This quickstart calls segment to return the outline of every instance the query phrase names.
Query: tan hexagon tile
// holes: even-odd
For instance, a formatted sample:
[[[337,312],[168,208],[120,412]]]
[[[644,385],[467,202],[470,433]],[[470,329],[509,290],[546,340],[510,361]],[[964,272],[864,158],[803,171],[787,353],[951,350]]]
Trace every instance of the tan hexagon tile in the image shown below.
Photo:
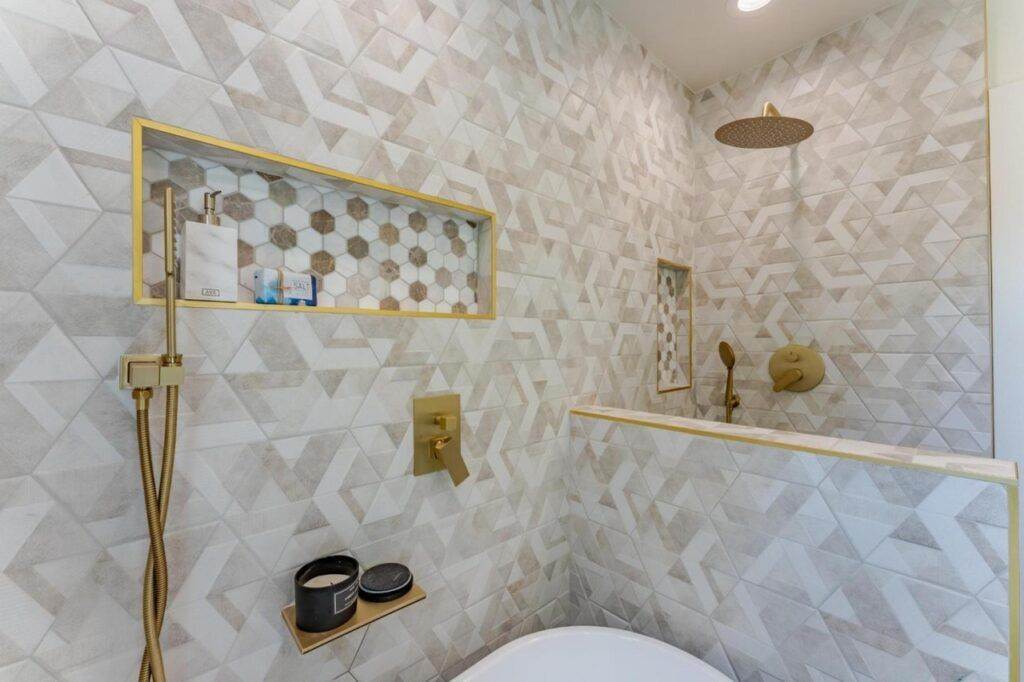
[[[268,187],[269,199],[281,206],[284,207],[295,203],[297,194],[295,189],[287,180],[279,179],[269,183]]]
[[[391,282],[399,278],[400,273],[399,270],[399,265],[394,261],[389,259],[380,264],[380,276],[386,281]]]
[[[427,260],[427,252],[419,246],[415,246],[409,250],[409,262],[418,267],[426,264]]]
[[[391,247],[399,243],[399,230],[390,221],[380,225],[379,234],[380,240]]]
[[[310,256],[310,267],[314,272],[325,276],[335,271],[335,258],[329,253],[325,251],[318,251]]]
[[[347,240],[347,252],[357,259],[361,259],[367,256],[369,251],[369,247],[365,239],[359,236],[355,236]]]
[[[335,227],[335,219],[330,213],[323,209],[319,209],[311,213],[309,219],[311,227],[319,233],[325,235],[334,231]]]
[[[408,218],[408,226],[414,231],[418,233],[427,229],[427,220],[425,216],[418,211],[413,211]]]
[[[286,250],[296,246],[297,242],[296,232],[293,228],[285,224],[279,224],[270,229],[270,242],[282,250]]]
[[[221,212],[240,222],[254,217],[254,201],[240,192],[236,192],[222,197],[221,202]]]
[[[418,281],[413,283],[409,287],[409,297],[413,300],[419,302],[427,298],[428,290],[427,286],[421,282]]]
[[[347,201],[347,213],[357,221],[366,219],[368,216],[368,207],[366,202],[362,199],[358,197],[353,197]]]
[[[169,167],[169,177],[170,181],[187,191],[200,187],[205,186],[205,171],[192,158],[184,157],[170,162]]]

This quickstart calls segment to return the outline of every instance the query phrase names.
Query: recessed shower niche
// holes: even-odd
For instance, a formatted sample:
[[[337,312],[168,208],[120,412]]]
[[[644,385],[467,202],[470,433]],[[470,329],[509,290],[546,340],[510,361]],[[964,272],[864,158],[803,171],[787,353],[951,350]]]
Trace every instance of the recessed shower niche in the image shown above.
[[[693,327],[692,270],[687,266],[659,258],[657,265],[657,388],[659,394],[691,388],[692,383],[692,331]]]
[[[160,304],[164,295],[163,229],[164,191],[168,186],[174,190],[176,252],[182,256],[182,229],[187,221],[201,221],[206,195],[216,191],[216,213],[222,227],[237,230],[237,301],[187,300],[182,286],[177,294],[182,306],[288,310],[318,312],[444,316],[493,319],[495,308],[495,216],[489,211],[365,179],[332,169],[147,120],[135,119],[133,126],[133,296],[139,304]],[[261,273],[282,284],[290,274],[305,274],[316,280],[316,307],[280,304],[287,296],[260,298]]]

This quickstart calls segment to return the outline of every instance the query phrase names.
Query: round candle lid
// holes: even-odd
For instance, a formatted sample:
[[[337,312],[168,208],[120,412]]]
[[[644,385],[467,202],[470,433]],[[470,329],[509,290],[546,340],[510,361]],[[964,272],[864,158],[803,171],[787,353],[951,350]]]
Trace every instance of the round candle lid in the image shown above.
[[[367,601],[381,602],[394,600],[409,592],[413,583],[413,577],[410,570],[404,565],[397,563],[384,563],[368,569],[361,576],[359,590],[360,596]]]

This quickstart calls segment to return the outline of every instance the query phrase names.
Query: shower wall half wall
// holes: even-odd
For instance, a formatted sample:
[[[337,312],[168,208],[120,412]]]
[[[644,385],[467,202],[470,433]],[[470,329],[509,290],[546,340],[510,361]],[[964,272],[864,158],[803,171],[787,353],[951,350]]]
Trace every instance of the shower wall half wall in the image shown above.
[[[163,644],[170,680],[426,680],[448,678],[511,637],[572,621],[563,476],[571,405],[590,402],[670,412],[682,411],[688,392],[657,395],[655,382],[655,258],[689,262],[692,165],[688,128],[690,96],[642,47],[589,0],[544,2],[156,1],[24,2],[0,6],[0,603],[0,680],[134,680],[141,651],[140,602],[146,543],[130,395],[116,388],[119,354],[160,351],[163,312],[131,303],[129,125],[137,115],[493,210],[498,214],[498,318],[488,321],[188,309],[180,311],[179,347],[186,356],[178,463],[167,537],[172,588]],[[365,566],[390,559],[407,562],[428,594],[426,601],[301,657],[279,614],[291,597],[291,574],[303,561],[345,549],[352,549]],[[463,396],[463,452],[472,476],[456,489],[445,474],[412,477],[412,396],[455,391]]]
[[[908,0],[699,93],[694,109],[698,193],[694,209],[696,288],[695,386],[698,417],[720,420],[724,372],[715,350],[719,340],[728,340],[737,351],[736,388],[743,401],[736,420],[769,427],[966,453],[991,454],[991,391],[987,129],[983,0]],[[754,115],[769,99],[786,115],[807,119],[816,126],[816,134],[793,150],[745,151],[722,146],[712,138],[715,128],[732,119]],[[824,383],[808,393],[772,393],[766,365],[773,350],[792,341],[820,349],[827,365]]]
[[[737,680],[943,681],[968,680],[999,682],[1018,679],[1017,594],[1019,559],[1016,546],[1017,476],[1014,462],[919,451],[898,447],[605,408],[581,408],[572,417],[571,541],[577,622],[635,630],[688,650]]]

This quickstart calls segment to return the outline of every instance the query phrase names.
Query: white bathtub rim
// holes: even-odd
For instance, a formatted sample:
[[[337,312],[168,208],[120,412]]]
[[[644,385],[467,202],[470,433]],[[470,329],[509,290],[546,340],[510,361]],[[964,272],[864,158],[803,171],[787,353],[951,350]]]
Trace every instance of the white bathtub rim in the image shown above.
[[[518,650],[529,647],[538,640],[554,639],[567,636],[590,636],[607,637],[637,643],[686,660],[687,664],[713,677],[718,676],[723,682],[730,679],[727,675],[705,661],[684,650],[649,636],[617,628],[597,626],[563,626],[543,630],[520,637],[505,644],[493,651],[452,680],[452,682],[471,682],[488,679],[484,675],[504,658],[515,654]]]

